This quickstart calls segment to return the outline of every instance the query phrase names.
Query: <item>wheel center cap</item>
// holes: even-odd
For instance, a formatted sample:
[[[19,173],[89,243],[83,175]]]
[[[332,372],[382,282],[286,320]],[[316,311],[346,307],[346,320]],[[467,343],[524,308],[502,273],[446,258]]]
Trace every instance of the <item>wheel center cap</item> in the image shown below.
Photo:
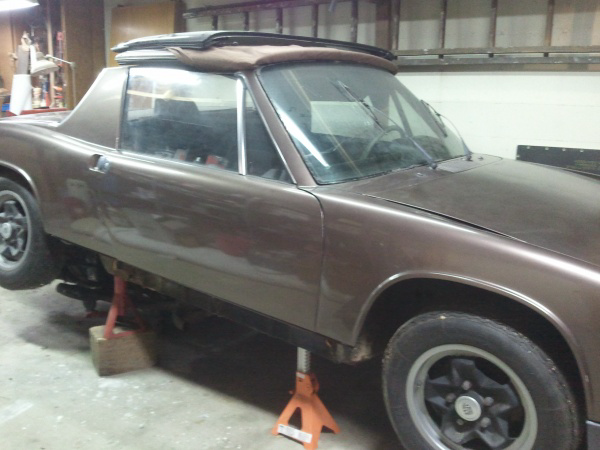
[[[0,226],[0,235],[3,239],[7,239],[11,237],[13,230],[13,229],[10,223],[6,222],[1,225]]]
[[[478,420],[481,416],[482,411],[481,406],[477,400],[472,397],[468,396],[461,396],[456,400],[455,405],[455,410],[459,417],[467,421],[474,421]]]

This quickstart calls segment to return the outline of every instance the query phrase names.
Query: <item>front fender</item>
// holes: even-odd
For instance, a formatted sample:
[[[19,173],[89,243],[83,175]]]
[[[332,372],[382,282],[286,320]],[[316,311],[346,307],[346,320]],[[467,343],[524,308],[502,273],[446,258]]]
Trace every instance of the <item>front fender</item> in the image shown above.
[[[593,416],[600,419],[600,401],[596,399],[600,384],[600,356],[596,350],[600,337],[600,267],[493,233],[478,229],[404,206],[354,195],[332,191],[318,195],[324,209],[325,247],[323,275],[316,331],[350,345],[355,345],[366,318],[377,298],[394,284],[417,277],[451,281],[490,291],[522,304],[539,314],[556,328],[571,348],[582,374]]]
[[[16,165],[6,161],[0,159],[0,177],[4,174],[8,174],[12,173],[23,179],[27,186],[32,192],[36,198],[39,198],[39,192],[36,184],[30,175],[24,170]]]

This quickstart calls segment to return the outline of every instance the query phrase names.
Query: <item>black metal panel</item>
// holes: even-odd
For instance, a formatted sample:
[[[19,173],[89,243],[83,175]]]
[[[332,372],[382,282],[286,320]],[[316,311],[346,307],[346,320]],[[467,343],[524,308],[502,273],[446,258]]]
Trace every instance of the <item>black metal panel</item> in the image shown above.
[[[121,53],[126,51],[147,49],[160,50],[171,46],[184,48],[203,49],[215,46],[248,45],[294,45],[316,47],[327,47],[366,53],[392,60],[394,59],[394,55],[386,50],[363,44],[302,36],[296,36],[270,33],[235,31],[204,31],[202,32],[192,32],[153,36],[136,39],[119,44],[111,49],[117,53]]]
[[[600,424],[590,421],[586,421],[587,433],[587,450],[600,450]]]
[[[494,47],[468,48],[395,50],[391,52],[398,57],[396,63],[400,66],[439,66],[468,65],[479,66],[484,65],[535,64],[600,64],[600,46],[540,46],[518,47]],[[496,38],[490,34],[490,44]],[[426,58],[429,56],[437,56],[437,58]]]
[[[578,172],[591,174],[600,176],[600,150],[572,148],[556,147],[533,146],[519,145],[517,148],[517,160],[532,162],[559,167]]]
[[[440,56],[447,56],[454,55],[458,57],[465,57],[471,55],[477,56],[502,55],[541,54],[600,54],[600,44],[593,46],[538,46],[516,47],[496,47],[492,46],[488,47],[456,48],[422,49],[410,50],[394,50],[393,54],[400,57],[415,57],[431,55]]]

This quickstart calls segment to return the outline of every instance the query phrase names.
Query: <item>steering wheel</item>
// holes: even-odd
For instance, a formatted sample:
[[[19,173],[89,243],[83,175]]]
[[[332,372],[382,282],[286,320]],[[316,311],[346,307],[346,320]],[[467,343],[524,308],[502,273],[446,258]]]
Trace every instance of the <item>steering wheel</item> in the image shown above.
[[[406,131],[400,127],[396,125],[392,125],[384,129],[377,135],[372,139],[360,155],[359,159],[365,159],[369,156],[372,151],[374,146],[386,135],[393,131],[398,131],[402,137],[406,137]]]

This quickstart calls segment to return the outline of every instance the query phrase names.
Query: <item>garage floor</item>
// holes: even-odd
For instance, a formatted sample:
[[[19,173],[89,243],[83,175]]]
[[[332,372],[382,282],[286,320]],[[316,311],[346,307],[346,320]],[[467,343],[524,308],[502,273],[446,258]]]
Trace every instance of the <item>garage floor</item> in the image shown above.
[[[12,292],[0,289],[0,432],[2,449],[209,449],[302,450],[302,445],[281,436],[271,436],[270,430],[289,399],[288,391],[294,386],[295,348],[224,320],[208,319],[187,332],[170,331],[159,336],[159,367],[108,377],[98,377],[91,362],[87,328],[103,323],[97,319],[86,319],[83,304],[56,293],[52,285],[32,291]],[[313,367],[321,384],[321,397],[342,429],[341,434],[324,433],[319,441],[319,449],[385,450],[399,448],[387,418],[381,396],[377,361],[357,367],[335,365],[319,358],[313,358]]]

